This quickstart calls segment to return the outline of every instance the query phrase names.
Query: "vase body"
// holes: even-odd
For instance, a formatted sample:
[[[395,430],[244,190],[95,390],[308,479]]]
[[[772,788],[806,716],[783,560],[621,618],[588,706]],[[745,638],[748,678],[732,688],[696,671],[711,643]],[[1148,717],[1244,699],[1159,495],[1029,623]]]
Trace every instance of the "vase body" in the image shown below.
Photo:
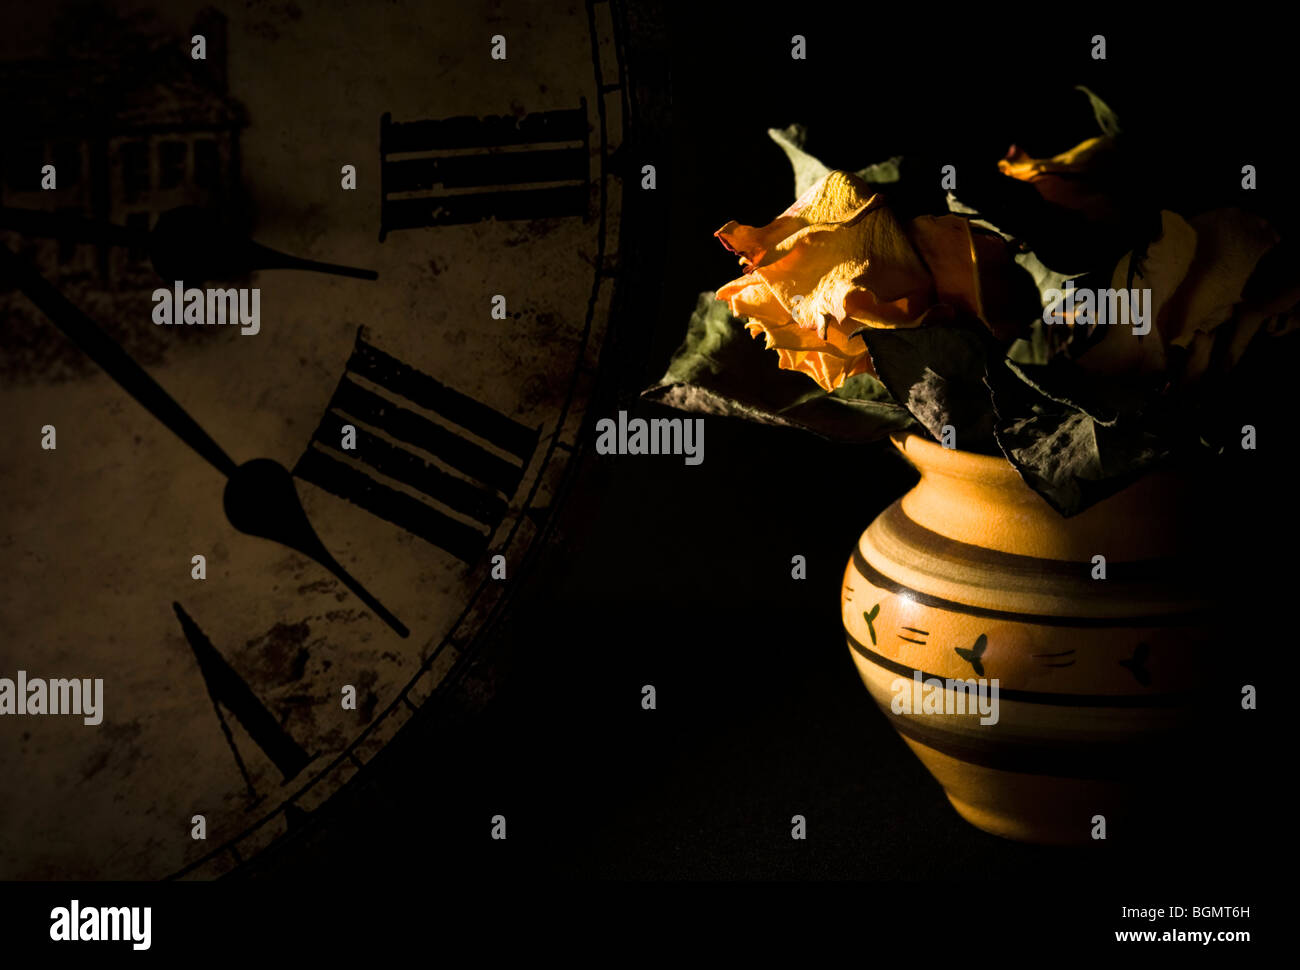
[[[1166,797],[1173,791],[1212,683],[1213,600],[1203,581],[1205,549],[1197,531],[1195,483],[1186,476],[1154,474],[1071,518],[1060,516],[1003,459],[946,449],[917,435],[900,433],[893,441],[922,474],[918,484],[879,516],[863,533],[845,571],[841,612],[853,661],[873,699],[967,821],[997,836],[1042,843],[1083,843],[1097,837],[1099,818],[1111,830],[1126,823],[1156,789]]]

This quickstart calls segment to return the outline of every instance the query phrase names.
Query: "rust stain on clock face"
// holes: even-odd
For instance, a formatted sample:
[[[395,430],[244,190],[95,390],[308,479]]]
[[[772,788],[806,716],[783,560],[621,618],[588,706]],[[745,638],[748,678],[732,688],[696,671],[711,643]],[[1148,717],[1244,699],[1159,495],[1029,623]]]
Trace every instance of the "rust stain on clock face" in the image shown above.
[[[544,437],[555,432],[571,378],[584,356],[581,340],[598,245],[594,219],[492,221],[397,231],[379,243],[380,116],[400,122],[576,109],[584,97],[594,126],[596,99],[584,5],[371,3],[217,3],[187,2],[38,8],[0,12],[0,89],[40,90],[46,99],[10,99],[31,111],[5,123],[7,157],[56,159],[60,188],[46,193],[6,166],[0,206],[67,212],[140,230],[177,205],[217,205],[231,226],[284,253],[378,271],[377,282],[284,271],[254,272],[221,285],[261,289],[261,331],[248,337],[229,327],[154,326],[150,291],[161,285],[145,253],[1,231],[0,237],[126,350],[238,463],[265,456],[293,469],[335,394],[363,325],[381,350]],[[379,717],[433,654],[485,567],[468,563],[320,487],[297,482],[304,509],[326,549],[412,631],[404,641],[325,569],[296,551],[234,531],[221,510],[224,479],[111,380],[13,288],[0,291],[0,472],[0,676],[104,678],[104,721],[94,728],[73,717],[0,716],[0,879],[154,878],[174,873],[274,810]],[[181,606],[270,717],[269,727],[251,729],[222,704],[229,742],[172,602]],[[272,726],[313,759],[289,783],[262,745]],[[410,714],[401,704],[356,754],[369,758]],[[537,461],[508,503],[507,521],[519,516]],[[488,37],[509,34],[508,60],[490,61]],[[207,63],[191,60],[189,38],[202,31],[209,41]],[[189,837],[194,814],[207,817],[207,842]],[[357,191],[341,189],[342,165],[356,166]],[[39,447],[44,425],[57,427],[57,449]],[[297,804],[310,812],[327,796],[308,790]],[[433,662],[439,677],[457,656],[451,647]],[[490,314],[494,294],[507,297],[506,320]],[[206,556],[206,579],[191,578],[195,554]],[[355,688],[356,710],[342,706],[343,688]],[[33,69],[50,74],[40,89],[30,87]]]

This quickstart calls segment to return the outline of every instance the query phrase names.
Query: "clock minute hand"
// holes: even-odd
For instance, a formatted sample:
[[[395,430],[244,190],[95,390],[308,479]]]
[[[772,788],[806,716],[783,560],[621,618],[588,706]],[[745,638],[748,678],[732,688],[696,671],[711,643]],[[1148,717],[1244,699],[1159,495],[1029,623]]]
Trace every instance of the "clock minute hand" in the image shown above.
[[[294,269],[331,275],[370,280],[378,280],[378,275],[376,271],[304,258],[286,254],[254,242],[248,241],[245,249],[250,265],[259,269]]]
[[[0,245],[0,275],[8,276],[56,326],[139,403],[228,479],[222,500],[228,520],[239,531],[276,541],[305,555],[330,571],[401,637],[409,636],[409,630],[336,561],[324,546],[308,520],[289,473],[281,464],[269,459],[256,459],[238,466],[207,433],[135,360],[42,276],[5,246]]]

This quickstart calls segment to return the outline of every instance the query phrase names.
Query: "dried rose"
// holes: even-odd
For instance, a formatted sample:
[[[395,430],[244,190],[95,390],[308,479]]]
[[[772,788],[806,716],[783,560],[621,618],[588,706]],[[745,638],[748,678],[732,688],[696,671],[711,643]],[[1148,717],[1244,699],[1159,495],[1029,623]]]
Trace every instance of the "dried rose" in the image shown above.
[[[1032,288],[998,236],[971,229],[969,222],[959,216],[921,217],[903,225],[868,183],[849,173],[834,170],[820,179],[774,221],[760,228],[729,222],[714,234],[739,257],[746,275],[719,288],[716,298],[729,301],[732,314],[746,319],[751,335],[765,334],[768,349],[777,349],[780,367],[806,373],[828,392],[856,374],[873,372],[864,342],[850,335],[862,327],[907,328],[951,319],[960,312],[980,318],[1001,338],[1013,337],[1035,313]]]
[[[1172,348],[1180,348],[1184,360],[1178,378],[1192,382],[1207,373],[1216,344],[1221,345],[1224,366],[1232,366],[1269,319],[1285,315],[1300,297],[1293,282],[1249,296],[1245,291],[1261,262],[1279,240],[1277,234],[1262,218],[1235,208],[1211,210],[1187,220],[1170,211],[1162,211],[1162,235],[1149,245],[1129,283],[1132,252],[1119,261],[1112,276],[1112,288],[1151,289],[1150,313],[1154,324],[1148,334],[1138,337],[1129,326],[1110,328],[1101,341],[1078,358],[1081,366],[1098,374],[1151,374],[1163,372],[1170,366]]]

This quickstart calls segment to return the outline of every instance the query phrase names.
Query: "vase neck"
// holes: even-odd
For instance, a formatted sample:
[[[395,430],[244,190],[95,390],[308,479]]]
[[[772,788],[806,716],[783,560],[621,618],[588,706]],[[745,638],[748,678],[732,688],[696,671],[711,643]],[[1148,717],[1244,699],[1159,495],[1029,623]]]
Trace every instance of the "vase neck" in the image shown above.
[[[1186,478],[1172,473],[1153,473],[1072,517],[1062,516],[1025,483],[1006,459],[947,449],[914,434],[894,438],[896,445],[921,474],[921,480],[901,501],[904,513],[917,525],[957,541],[1020,555],[1079,561],[1102,555],[1109,561],[1129,561],[1178,555],[1187,546],[1190,505]]]

